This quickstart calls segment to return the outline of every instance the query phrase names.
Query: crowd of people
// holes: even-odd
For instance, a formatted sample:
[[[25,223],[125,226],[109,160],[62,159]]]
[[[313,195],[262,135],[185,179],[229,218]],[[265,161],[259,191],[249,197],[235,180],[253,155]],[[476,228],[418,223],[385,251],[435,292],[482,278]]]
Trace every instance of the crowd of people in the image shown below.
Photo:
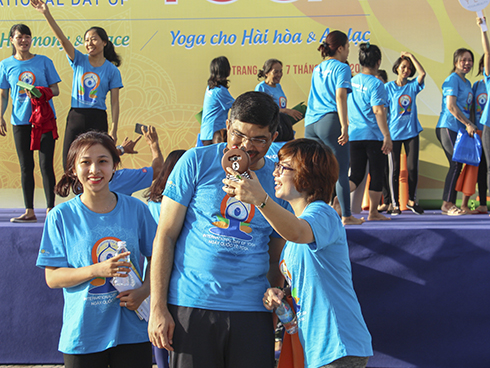
[[[49,288],[63,288],[65,302],[59,347],[67,367],[151,367],[153,354],[160,367],[274,367],[274,311],[288,295],[292,300],[306,367],[364,368],[373,352],[371,338],[353,287],[345,225],[361,225],[366,220],[352,216],[350,195],[364,180],[367,166],[370,173],[368,221],[391,219],[380,213],[400,214],[398,180],[402,145],[407,155],[408,181],[408,208],[419,215],[424,212],[416,200],[420,126],[415,99],[424,88],[425,70],[413,54],[402,52],[391,68],[397,79],[389,83],[381,70],[381,48],[368,42],[359,46],[360,73],[353,77],[347,62],[350,48],[347,34],[332,30],[317,48],[324,60],[313,71],[307,111],[289,107],[281,85],[282,61],[267,59],[257,76],[261,81],[254,90],[233,98],[229,92],[230,62],[223,56],[213,59],[204,99],[199,143],[202,147],[172,151],[164,161],[154,126],[141,130],[152,153],[151,168],[118,170],[121,155],[134,153],[135,142],[126,139],[116,147],[119,115],[119,89],[123,87],[119,70],[121,59],[101,27],[92,27],[84,33],[86,55],[75,49],[42,0],[30,0],[33,7],[42,14],[64,50],[73,69],[72,102],[65,131],[63,155],[64,174],[56,185],[53,167],[53,154],[57,132],[52,97],[59,95],[59,78],[51,59],[31,53],[31,31],[23,24],[14,25],[9,32],[14,54],[0,63],[1,118],[0,135],[6,135],[5,113],[10,89],[12,101],[12,121],[26,211],[11,222],[36,222],[33,206],[33,147],[38,147],[48,211],[36,266],[43,267]],[[490,67],[490,47],[486,32],[482,32],[483,52],[479,71],[485,78],[472,86],[465,76],[473,67],[473,52],[459,48],[454,55],[453,71],[443,84],[442,110],[436,131],[450,165],[444,188],[442,210],[444,214],[487,213],[486,196],[490,157],[482,160],[479,169],[480,206],[472,212],[465,196],[462,208],[456,207],[456,182],[462,165],[451,159],[458,129],[463,128],[472,136],[481,130],[484,152],[490,153],[490,124],[485,85]],[[250,161],[246,176],[235,167],[227,168],[222,161],[227,150],[241,148]],[[126,278],[133,271],[143,282],[135,289],[118,292],[111,283],[111,278]],[[32,121],[38,101],[53,110],[53,117],[37,125]],[[135,313],[151,292],[151,312],[148,320]],[[295,139],[293,125],[304,118],[305,138]],[[72,192],[75,197],[55,207],[55,194],[65,198]],[[106,96],[110,95],[112,125],[108,127]],[[130,195],[144,189],[148,205]],[[125,240],[128,251],[118,255],[116,243]],[[37,87],[40,97],[31,89],[17,85],[18,80]]]

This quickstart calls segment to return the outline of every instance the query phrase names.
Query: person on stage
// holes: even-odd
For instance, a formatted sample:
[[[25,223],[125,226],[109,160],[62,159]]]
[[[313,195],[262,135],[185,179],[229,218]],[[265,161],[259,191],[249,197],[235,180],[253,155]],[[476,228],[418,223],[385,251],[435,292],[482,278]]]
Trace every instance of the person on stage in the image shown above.
[[[287,99],[285,93],[284,93],[280,84],[283,74],[283,67],[282,62],[276,59],[268,59],[259,71],[257,75],[258,80],[264,78],[264,80],[255,87],[255,91],[258,91],[266,93],[270,95],[278,105],[281,113],[284,113],[290,116],[297,121],[301,120],[304,116],[299,111],[287,108]]]
[[[391,209],[387,209],[390,214],[400,214],[399,191],[400,159],[402,145],[404,145],[407,159],[408,185],[409,198],[406,206],[416,214],[423,214],[424,210],[416,201],[416,193],[418,178],[419,148],[419,134],[423,130],[418,119],[416,100],[417,95],[424,89],[425,70],[415,56],[407,52],[401,52],[401,56],[395,61],[392,70],[397,76],[397,80],[386,83],[385,87],[388,95],[389,111],[389,118],[388,125],[393,143],[393,150],[388,156],[389,173],[388,178],[391,197],[385,204],[391,204]],[[407,79],[414,76],[417,71],[418,77],[411,80]]]
[[[84,33],[84,43],[87,54],[83,54],[77,50],[65,35],[52,16],[46,3],[41,0],[31,0],[31,5],[45,17],[53,33],[60,43],[68,58],[70,65],[74,71],[72,89],[71,108],[67,118],[67,124],[65,132],[63,150],[63,164],[65,169],[68,150],[71,144],[79,134],[92,130],[108,132],[116,143],[120,111],[119,98],[119,91],[123,86],[120,72],[117,67],[121,66],[121,58],[115,51],[114,45],[109,39],[105,30],[99,27],[92,27]],[[110,100],[112,121],[111,130],[108,129],[106,98],[110,91]]]
[[[479,122],[481,128],[483,128],[482,137],[482,144],[484,157],[482,157],[482,163],[485,161],[486,166],[485,168],[487,175],[486,187],[480,184],[482,180],[480,177],[480,171],[482,171],[482,165],[479,168],[478,179],[479,187],[480,205],[475,209],[480,213],[488,213],[487,202],[487,197],[486,190],[490,184],[490,119],[490,104],[485,103]],[[478,82],[477,83],[482,84],[486,86],[486,93],[488,97],[488,93],[490,81],[489,73],[490,69],[490,47],[488,37],[488,32],[482,30],[482,45],[484,53],[483,56],[483,62],[480,68],[484,78],[484,83]],[[477,17],[477,23],[481,28],[482,19]],[[478,111],[475,107],[475,122],[478,117]],[[482,102],[478,101],[478,106]],[[479,95],[475,96],[478,98]]]
[[[54,189],[56,182],[53,164],[55,141],[58,137],[55,116],[54,114],[54,126],[41,128],[40,135],[35,134],[30,121],[32,113],[32,99],[36,98],[29,91],[17,86],[17,82],[21,81],[31,85],[45,88],[42,98],[49,101],[49,105],[54,113],[54,104],[47,94],[51,97],[60,95],[58,84],[61,80],[51,60],[45,56],[31,53],[32,37],[30,28],[23,24],[16,24],[10,28],[9,39],[13,49],[12,56],[0,62],[0,93],[1,97],[0,136],[6,136],[7,130],[4,114],[7,108],[9,91],[12,99],[12,109],[11,120],[15,145],[21,172],[21,182],[25,207],[25,213],[9,220],[16,223],[29,223],[38,221],[34,212],[34,191],[35,187],[34,176],[34,154],[31,146],[35,138],[39,146],[39,163],[43,179],[43,183],[46,200],[47,213],[55,206],[55,198]]]
[[[384,85],[376,76],[381,62],[381,51],[377,46],[369,43],[362,43],[359,48],[359,62],[362,68],[361,73],[352,78],[352,92],[348,97],[350,152],[351,173],[350,178],[350,185],[352,192],[364,180],[366,165],[369,161],[369,171],[371,179],[369,187],[369,196],[370,202],[368,220],[387,220],[391,219],[378,212],[377,207],[381,199],[384,171],[386,160],[385,156],[392,151],[392,143],[390,133],[388,128],[386,111],[387,95]]]
[[[117,368],[152,367],[152,350],[147,331],[147,322],[139,318],[135,311],[149,295],[149,267],[142,287],[119,293],[109,281],[115,277],[127,277],[130,268],[141,276],[140,259],[143,255],[150,262],[153,240],[157,227],[146,205],[138,199],[110,191],[109,183],[120,161],[118,152],[112,138],[105,133],[91,131],[80,135],[72,144],[67,157],[67,167],[63,176],[56,186],[56,193],[65,198],[71,190],[76,197],[55,207],[47,216],[37,261],[37,266],[45,269],[46,284],[51,288],[63,288],[64,302],[63,322],[58,350],[64,354],[65,367]],[[128,252],[116,255],[116,245],[117,241],[126,241]],[[122,259],[128,257],[129,261]]]
[[[206,89],[203,105],[203,109],[201,125],[200,138],[204,146],[211,145],[214,133],[219,130],[226,128],[226,121],[228,117],[228,112],[235,100],[228,91],[229,85],[229,78],[231,71],[231,67],[229,62],[225,55],[212,60],[210,66],[210,76],[208,80],[208,85]]]
[[[336,211],[329,204],[338,175],[338,163],[331,149],[320,141],[308,139],[297,139],[285,144],[278,153],[279,161],[275,167],[274,175],[276,198],[288,201],[294,211],[294,215],[270,199],[264,207],[260,205],[266,194],[256,174],[252,171],[252,179],[223,180],[225,192],[243,202],[255,206],[276,231],[287,241],[280,258],[280,269],[289,286],[285,292],[278,288],[268,288],[264,295],[263,304],[270,311],[280,304],[285,294],[291,294],[298,321],[299,338],[304,350],[304,367],[365,367],[373,353],[370,334],[364,321],[359,303],[353,287],[351,267],[345,229]],[[238,175],[229,168],[230,174]]]
[[[443,83],[442,90],[443,95],[441,113],[436,128],[436,135],[441,144],[449,163],[449,169],[445,181],[443,193],[443,202],[441,208],[442,214],[453,216],[464,215],[466,212],[455,205],[457,194],[455,189],[458,178],[462,168],[462,163],[452,161],[453,149],[459,129],[467,130],[471,137],[476,133],[477,128],[474,123],[469,119],[473,101],[473,93],[471,83],[465,76],[473,69],[474,57],[472,51],[464,48],[460,48],[455,51],[453,57],[453,68],[450,74]]]
[[[308,99],[308,107],[305,118],[305,137],[319,140],[331,148],[335,155],[339,164],[340,171],[336,189],[337,198],[340,206],[342,221],[345,225],[355,225],[362,224],[365,220],[355,218],[351,212],[349,179],[348,175],[349,169],[349,146],[347,96],[352,90],[351,81],[351,71],[349,66],[346,62],[349,54],[349,43],[347,35],[340,31],[332,31],[321,44],[318,49],[325,60],[313,70],[311,87]]]

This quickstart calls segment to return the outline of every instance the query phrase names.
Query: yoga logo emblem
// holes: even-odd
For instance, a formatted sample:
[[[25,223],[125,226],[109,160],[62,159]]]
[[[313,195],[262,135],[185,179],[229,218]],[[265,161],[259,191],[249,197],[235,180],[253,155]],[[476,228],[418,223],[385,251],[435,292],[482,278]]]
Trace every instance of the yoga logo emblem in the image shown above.
[[[226,195],[221,203],[220,211],[222,216],[218,216],[219,221],[212,222],[217,227],[209,229],[213,234],[226,236],[248,241],[253,239],[253,237],[247,233],[252,233],[252,229],[249,225],[255,214],[255,206],[241,202],[233,197]]]
[[[482,93],[478,95],[476,99],[477,103],[476,104],[476,112],[479,114],[481,114],[485,105],[486,105],[487,101],[487,93]]]
[[[92,249],[91,255],[93,264],[99,263],[114,257],[117,253],[117,243],[120,239],[113,237],[104,237],[96,242]],[[90,282],[90,287],[89,294],[102,294],[112,292],[116,290],[109,281],[109,278],[97,277]]]
[[[78,92],[79,96],[79,101],[86,104],[95,104],[97,97],[97,93],[100,82],[100,77],[96,73],[90,72],[86,72],[88,73],[84,73],[81,79],[81,87]]]
[[[399,98],[398,102],[399,104],[399,115],[404,116],[402,115],[407,115],[411,113],[412,102],[410,96],[408,95],[401,95]]]
[[[467,97],[464,108],[464,112],[469,115],[470,113],[471,106],[473,101],[473,94],[470,92]]]
[[[19,81],[32,85],[34,85],[36,79],[34,74],[33,73],[29,71],[24,71],[26,72],[22,72],[19,76]],[[19,99],[23,101],[27,98],[26,92],[23,88],[19,88]]]
[[[286,108],[287,102],[287,101],[286,97],[282,96],[280,97],[279,98],[279,104],[280,108]]]

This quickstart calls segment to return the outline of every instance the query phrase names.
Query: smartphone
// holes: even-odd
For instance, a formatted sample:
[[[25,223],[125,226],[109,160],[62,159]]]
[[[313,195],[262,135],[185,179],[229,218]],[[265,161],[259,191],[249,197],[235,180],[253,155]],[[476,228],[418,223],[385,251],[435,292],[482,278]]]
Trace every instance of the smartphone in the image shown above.
[[[136,133],[142,135],[143,135],[142,127],[145,127],[145,130],[148,131],[148,127],[145,125],[138,123],[136,123],[135,130]]]

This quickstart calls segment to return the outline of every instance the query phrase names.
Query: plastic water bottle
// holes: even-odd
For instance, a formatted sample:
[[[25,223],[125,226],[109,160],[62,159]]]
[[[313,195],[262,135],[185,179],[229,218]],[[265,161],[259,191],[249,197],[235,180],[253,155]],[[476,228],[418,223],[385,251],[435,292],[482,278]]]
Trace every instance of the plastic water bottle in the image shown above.
[[[112,282],[115,287],[126,287],[130,285],[130,281],[129,277],[114,277]],[[118,255],[127,252],[126,242],[124,241],[119,241],[117,242],[117,246],[116,255]],[[119,258],[119,262],[130,262],[129,257],[125,257],[120,259]]]
[[[291,308],[288,303],[282,300],[280,305],[274,310],[276,314],[284,326],[288,334],[292,334],[297,333],[298,328],[297,323],[297,319]]]

